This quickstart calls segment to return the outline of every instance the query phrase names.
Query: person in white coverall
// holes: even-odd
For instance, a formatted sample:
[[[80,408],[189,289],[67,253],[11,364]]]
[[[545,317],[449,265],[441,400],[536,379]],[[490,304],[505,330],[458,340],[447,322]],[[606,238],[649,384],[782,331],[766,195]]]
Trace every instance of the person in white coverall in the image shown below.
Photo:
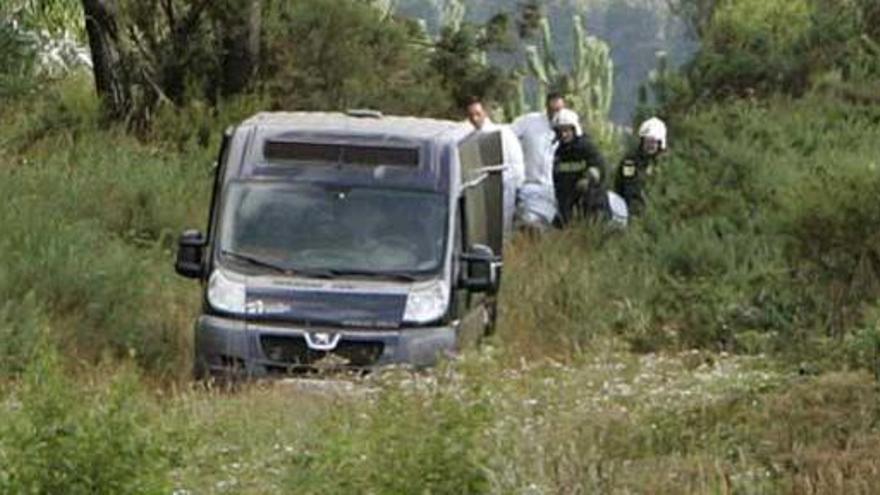
[[[511,125],[511,129],[521,142],[525,161],[525,183],[522,191],[527,193],[523,198],[523,206],[526,211],[541,218],[544,223],[551,223],[556,215],[556,206],[553,173],[554,160],[557,142],[552,120],[559,111],[565,108],[565,100],[559,93],[553,93],[547,96],[545,112],[534,112],[518,117]],[[534,208],[530,207],[528,203],[534,203]]]
[[[513,220],[516,207],[517,192],[525,180],[525,168],[523,152],[520,142],[508,126],[495,124],[489,117],[483,105],[482,101],[477,98],[472,98],[467,101],[466,110],[468,121],[473,125],[477,132],[493,132],[500,131],[502,142],[503,163],[506,167],[503,173],[503,180],[504,188],[503,195],[504,233],[510,233],[513,228]]]

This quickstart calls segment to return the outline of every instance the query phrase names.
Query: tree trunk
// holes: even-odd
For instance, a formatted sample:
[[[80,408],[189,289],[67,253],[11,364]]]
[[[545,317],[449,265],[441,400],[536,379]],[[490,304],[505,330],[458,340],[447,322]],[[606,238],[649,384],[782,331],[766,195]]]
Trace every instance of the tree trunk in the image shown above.
[[[120,46],[120,35],[117,17],[117,7],[114,0],[82,0],[87,34],[92,57],[95,86],[105,115],[112,120],[124,120],[132,109],[132,99],[131,90],[126,71],[126,64]]]
[[[260,47],[262,24],[262,0],[239,0],[230,2],[239,9],[231,9],[224,20],[223,28],[222,46],[223,50],[221,91],[223,95],[227,96],[240,93],[246,89],[256,71],[260,54]]]

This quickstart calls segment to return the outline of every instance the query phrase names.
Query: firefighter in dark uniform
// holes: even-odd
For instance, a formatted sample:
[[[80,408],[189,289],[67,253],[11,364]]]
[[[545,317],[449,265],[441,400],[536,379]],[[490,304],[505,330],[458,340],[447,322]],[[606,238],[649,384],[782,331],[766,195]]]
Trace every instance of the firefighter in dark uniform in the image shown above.
[[[614,187],[616,192],[626,201],[631,215],[637,215],[645,210],[645,190],[648,182],[657,169],[659,156],[666,150],[667,128],[663,121],[654,117],[642,123],[638,131],[639,141],[637,148],[625,156],[618,167]]]
[[[577,113],[564,108],[555,115],[552,122],[557,135],[558,145],[555,154],[553,178],[559,214],[557,221],[558,226],[565,226],[575,217],[594,218],[608,214],[609,209],[607,192],[604,186],[606,171],[605,161],[596,146],[582,131]]]

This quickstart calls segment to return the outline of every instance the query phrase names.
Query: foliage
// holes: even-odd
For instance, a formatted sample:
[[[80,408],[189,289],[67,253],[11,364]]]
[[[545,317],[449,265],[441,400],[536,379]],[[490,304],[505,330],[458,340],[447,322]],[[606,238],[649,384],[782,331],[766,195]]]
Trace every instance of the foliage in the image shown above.
[[[23,381],[13,388],[7,400],[15,401],[16,407],[0,407],[0,491],[11,494],[42,493],[90,494],[97,493],[169,493],[168,462],[159,437],[151,430],[150,409],[140,388],[137,375],[130,371],[118,373],[115,378],[98,386],[81,385],[66,377],[54,351],[43,343],[43,348],[30,365]]]
[[[730,96],[759,96],[780,92],[793,95],[802,95],[827,72],[841,72],[846,80],[870,80],[880,73],[880,52],[877,48],[878,38],[874,22],[878,17],[876,3],[857,0],[836,1],[820,0],[770,1],[745,0],[734,2],[689,0],[678,3],[686,10],[703,9],[698,32],[702,47],[688,69],[689,82],[698,97],[722,98]]]
[[[503,365],[492,352],[469,356],[430,374],[391,372],[359,379],[309,380],[245,387],[235,393],[183,392],[161,399],[161,414],[132,394],[129,401],[136,404],[162,446],[165,459],[174,461],[174,490],[225,493],[508,493],[632,492],[673,493],[805,491],[805,487],[820,486],[819,492],[869,493],[878,480],[875,450],[880,443],[875,426],[878,412],[876,387],[866,373],[832,373],[816,377],[775,369],[765,360],[696,352],[639,356],[597,345],[586,358],[568,365],[553,361]]]
[[[131,138],[98,131],[98,106],[87,79],[74,79],[51,90],[41,101],[4,108],[4,125],[0,131],[0,148],[5,150],[0,167],[0,191],[9,199],[0,216],[3,233],[0,245],[5,255],[0,265],[0,297],[10,308],[21,307],[23,317],[34,311],[36,321],[49,320],[52,336],[81,358],[94,360],[108,352],[121,357],[133,352],[144,365],[158,372],[177,373],[182,360],[187,361],[188,337],[183,331],[191,314],[186,305],[186,297],[168,290],[178,284],[171,272],[171,248],[182,225],[200,225],[204,218],[201,205],[208,188],[213,149],[189,148],[181,156],[150,146],[141,146]],[[14,325],[24,343],[37,338],[42,327]],[[27,359],[29,347],[23,346],[18,358]],[[142,313],[144,307],[157,307],[157,311]]]
[[[16,18],[24,30],[40,33],[44,33],[54,38],[62,38],[70,36],[78,42],[85,42],[85,35],[81,0],[8,0],[0,9],[0,16]]]
[[[458,106],[457,111],[469,96],[476,96],[488,102],[506,102],[513,99],[514,81],[509,72],[489,63],[488,56],[492,51],[504,51],[510,43],[507,35],[509,30],[509,19],[503,15],[498,15],[489,20],[485,25],[480,26],[470,23],[459,23],[457,27],[448,26],[443,29],[430,55],[430,66],[439,75],[441,83]],[[455,115],[454,111],[449,115]]]
[[[326,0],[308,0],[274,6],[279,10],[268,15],[267,85],[270,96],[277,108],[300,109],[344,110],[349,108],[370,107],[389,112],[401,112],[406,109],[413,113],[435,114],[450,107],[450,103],[440,91],[426,63],[426,49],[416,44],[418,34],[411,25],[383,17],[379,11],[363,3]]]
[[[28,37],[10,21],[0,18],[0,98],[9,98],[23,94],[33,89],[35,85],[33,79],[36,72],[36,47],[32,39]]]
[[[513,341],[525,340],[519,351],[531,356],[559,352],[565,355],[590,346],[599,335],[619,334],[637,351],[696,347],[730,351],[773,352],[799,360],[811,358],[833,368],[840,366],[839,351],[850,334],[873,322],[864,320],[880,292],[876,248],[880,224],[872,206],[880,186],[872,168],[880,151],[873,136],[877,109],[845,104],[820,95],[799,102],[779,98],[762,106],[746,102],[715,106],[674,122],[672,149],[649,186],[649,213],[635,222],[622,237],[589,230],[561,234],[536,245],[524,241],[522,259],[513,258],[503,291],[511,300],[502,313],[501,327],[514,329]],[[555,329],[536,343],[527,337],[537,328]],[[519,297],[545,302],[536,306],[513,303]]]
[[[780,96],[701,104],[668,114],[672,148],[649,185],[649,209],[624,232],[584,224],[540,238],[516,237],[506,251],[499,331],[478,354],[468,354],[430,373],[387,372],[356,380],[339,379],[246,387],[231,394],[211,390],[146,392],[143,383],[188,374],[191,324],[199,304],[198,287],[175,278],[170,269],[175,234],[185,226],[202,226],[220,129],[280,97],[305,107],[328,101],[328,92],[303,68],[334,61],[318,57],[272,68],[263,81],[296,73],[307,89],[262,86],[266,94],[209,104],[197,100],[156,112],[157,125],[138,142],[117,128],[101,131],[98,105],[88,79],[77,76],[48,86],[38,97],[14,99],[0,109],[0,193],[5,198],[0,223],[0,493],[220,493],[410,493],[632,493],[870,493],[879,484],[877,381],[862,370],[878,373],[880,270],[876,125],[880,110],[836,86],[806,89],[803,100]],[[406,23],[380,34],[360,26],[374,15],[352,6],[343,19],[360,45],[375,40],[381,61],[403,75],[406,55],[429,54],[413,67],[437,79],[391,81],[387,100],[370,74],[334,88],[344,101],[443,114],[453,109],[452,93],[429,63],[433,52]],[[799,22],[762,33],[784,63],[789,43],[811,43],[816,10]],[[323,40],[321,18],[279,16],[290,39],[316,28],[313,48]],[[801,52],[811,61],[869,45],[828,42],[847,51]],[[842,85],[858,79],[852,65],[840,65],[831,72]],[[736,10],[719,12],[714,25],[741,28]],[[773,5],[757,23],[775,24]],[[389,54],[389,44],[400,41],[402,55]],[[339,60],[359,64],[341,47]],[[148,376],[131,371],[130,357]],[[874,70],[863,59],[858,70]]]
[[[418,382],[409,386],[391,381],[386,382],[387,390],[375,400],[363,405],[359,414],[353,415],[345,408],[321,423],[322,429],[314,444],[291,456],[286,485],[302,493],[348,493],[361,490],[366,486],[378,493],[486,493],[488,480],[482,467],[486,461],[480,445],[482,433],[490,425],[491,413],[488,401],[477,385],[460,382],[451,370],[439,373],[441,377],[437,384],[428,384],[426,391]]]

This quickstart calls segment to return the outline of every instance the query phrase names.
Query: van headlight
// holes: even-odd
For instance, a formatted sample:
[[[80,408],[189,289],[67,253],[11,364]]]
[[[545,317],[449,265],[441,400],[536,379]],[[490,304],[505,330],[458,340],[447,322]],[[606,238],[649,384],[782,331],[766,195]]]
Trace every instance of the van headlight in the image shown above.
[[[218,269],[211,274],[208,284],[207,296],[209,304],[214,308],[221,311],[232,313],[244,313],[246,301],[246,287],[244,283],[234,280],[222,270]]]
[[[423,285],[415,285],[409,292],[407,299],[403,320],[409,323],[427,323],[441,318],[446,312],[449,301],[449,285],[444,281],[437,280]]]

